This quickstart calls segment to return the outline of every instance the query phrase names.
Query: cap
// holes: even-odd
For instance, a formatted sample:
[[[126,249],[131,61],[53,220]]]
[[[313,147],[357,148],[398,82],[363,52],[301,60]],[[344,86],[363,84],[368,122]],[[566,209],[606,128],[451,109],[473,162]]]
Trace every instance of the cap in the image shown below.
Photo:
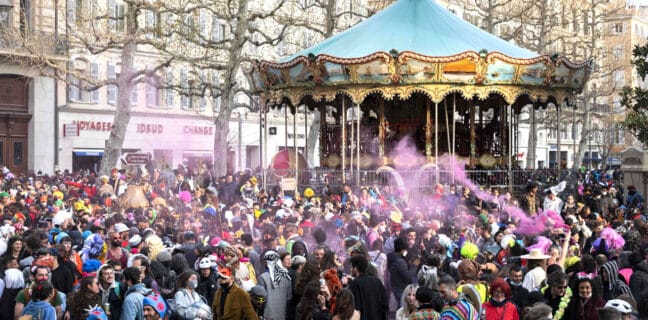
[[[267,296],[267,292],[265,288],[264,287],[260,285],[257,285],[253,287],[252,288],[250,291],[250,295],[252,295],[258,297],[265,297]]]
[[[167,250],[161,250],[157,255],[156,259],[160,262],[167,262],[171,261],[172,255],[171,257],[171,253]]]
[[[128,242],[131,247],[134,247],[138,245],[142,242],[142,237],[139,235],[135,235],[131,237]]]
[[[130,231],[130,229],[123,223],[118,223],[116,224],[115,224],[114,228],[117,233],[121,233],[123,232]]]

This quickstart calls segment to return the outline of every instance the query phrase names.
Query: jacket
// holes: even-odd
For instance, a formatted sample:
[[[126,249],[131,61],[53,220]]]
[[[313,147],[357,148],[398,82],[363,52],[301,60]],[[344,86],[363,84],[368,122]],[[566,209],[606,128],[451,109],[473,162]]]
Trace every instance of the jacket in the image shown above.
[[[598,297],[593,297],[583,303],[579,295],[573,295],[563,318],[564,319],[583,320],[587,320],[598,319],[597,309],[603,308],[605,306],[605,302],[602,298]]]
[[[645,260],[634,266],[634,270],[630,279],[630,283],[629,287],[634,297],[637,302],[643,302],[648,301],[648,264]],[[639,303],[638,306],[639,312],[642,317],[648,317],[648,303]]]
[[[143,319],[143,300],[145,296],[151,292],[142,284],[136,284],[131,289],[130,287],[125,295],[124,302],[122,306],[121,320],[139,320]]]
[[[178,315],[181,319],[192,319],[196,318],[199,310],[193,305],[196,303],[203,303],[202,296],[194,290],[191,294],[187,289],[182,288],[177,291],[174,297],[176,307],[176,311]]]
[[[483,306],[485,313],[485,320],[498,320],[502,319],[513,320],[519,320],[519,315],[517,307],[513,302],[509,301],[505,301],[502,306],[497,306],[489,300],[483,304]]]
[[[286,278],[282,278],[276,287],[273,287],[271,277],[269,272],[264,272],[259,278],[259,285],[265,288],[267,295],[263,318],[272,320],[277,319],[286,319],[287,302],[292,299],[292,281]]]
[[[49,301],[32,301],[27,304],[23,310],[22,315],[31,315],[33,320],[57,320],[56,312],[55,308],[51,305]]]
[[[611,261],[602,265],[601,268],[605,269],[605,270],[609,276],[608,282],[603,282],[603,298],[607,301],[615,298],[623,294],[633,295],[629,287],[622,280],[618,278],[618,266],[616,261]]]
[[[252,306],[250,298],[246,292],[235,284],[232,284],[226,298],[222,315],[220,311],[221,303],[221,298],[225,289],[222,287],[218,289],[212,303],[213,320],[259,320],[257,315]]]
[[[105,291],[101,285],[100,288],[100,294],[102,301],[101,305],[103,306],[107,303],[111,304],[110,305],[110,315],[108,318],[111,320],[116,320],[120,319],[122,311],[122,307],[124,300],[124,296],[127,291],[126,285],[120,282],[115,282]]]
[[[416,268],[411,268],[403,256],[400,252],[393,252],[387,255],[387,262],[389,273],[389,278],[392,289],[396,296],[397,301],[400,300],[402,292],[403,292],[406,286],[416,281]]]
[[[361,319],[364,320],[386,320],[389,312],[388,301],[387,295],[384,287],[381,281],[377,277],[362,274],[355,279],[349,284],[349,290],[353,293],[355,300],[355,309],[360,311]]]

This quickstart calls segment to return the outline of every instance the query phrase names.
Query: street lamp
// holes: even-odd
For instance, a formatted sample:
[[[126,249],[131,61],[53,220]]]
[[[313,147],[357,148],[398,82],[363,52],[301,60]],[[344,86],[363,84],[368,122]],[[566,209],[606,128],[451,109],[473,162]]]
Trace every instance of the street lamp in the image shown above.
[[[8,22],[8,18],[10,13],[13,8],[13,4],[12,4],[11,0],[0,0],[0,24],[7,24]]]

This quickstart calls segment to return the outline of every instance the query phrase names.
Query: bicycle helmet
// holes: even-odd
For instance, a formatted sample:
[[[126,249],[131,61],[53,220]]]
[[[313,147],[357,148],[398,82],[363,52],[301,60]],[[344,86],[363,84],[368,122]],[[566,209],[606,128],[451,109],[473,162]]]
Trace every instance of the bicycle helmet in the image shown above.
[[[627,302],[623,300],[617,299],[612,299],[608,301],[607,301],[604,307],[606,309],[612,309],[617,311],[623,314],[633,313],[634,312],[631,305]]]

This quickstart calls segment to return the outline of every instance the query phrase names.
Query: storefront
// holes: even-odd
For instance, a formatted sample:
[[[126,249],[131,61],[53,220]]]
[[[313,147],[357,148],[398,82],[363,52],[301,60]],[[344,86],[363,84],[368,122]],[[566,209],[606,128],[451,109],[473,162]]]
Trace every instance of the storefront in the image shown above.
[[[169,170],[186,161],[211,163],[214,159],[213,154],[214,126],[209,119],[174,116],[165,117],[137,114],[132,116],[128,126],[122,152],[123,156],[118,166],[122,167],[128,165],[125,157],[129,154],[150,154],[152,164],[158,169]],[[61,168],[71,168],[74,172],[84,168],[95,172],[99,167],[106,139],[108,139],[114,118],[114,113],[98,113],[60,112],[60,126],[61,138],[59,159]],[[69,130],[65,131],[64,127],[71,125],[77,129],[76,134],[70,134]]]

